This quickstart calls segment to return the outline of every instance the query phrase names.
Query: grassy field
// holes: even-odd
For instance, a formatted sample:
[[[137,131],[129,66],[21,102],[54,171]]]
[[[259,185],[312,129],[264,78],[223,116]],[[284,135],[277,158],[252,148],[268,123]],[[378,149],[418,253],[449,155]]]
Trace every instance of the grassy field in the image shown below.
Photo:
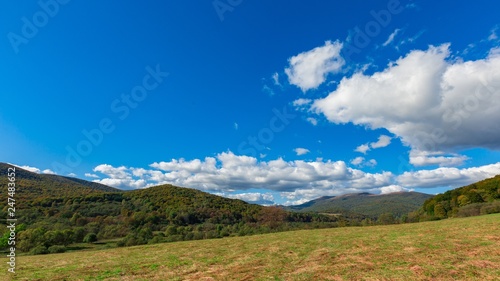
[[[244,237],[171,243],[104,250],[37,256],[18,257],[17,272],[12,280],[220,280],[499,280],[500,272],[500,214],[484,216],[411,224],[384,226],[343,228],[299,231]],[[8,280],[7,265],[3,262],[5,270],[0,273],[0,280]]]

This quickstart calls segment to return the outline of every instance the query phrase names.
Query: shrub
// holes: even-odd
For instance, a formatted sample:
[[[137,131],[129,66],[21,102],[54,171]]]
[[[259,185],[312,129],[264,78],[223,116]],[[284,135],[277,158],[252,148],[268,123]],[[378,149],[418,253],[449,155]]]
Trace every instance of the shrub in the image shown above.
[[[47,254],[48,252],[48,248],[43,245],[39,245],[37,246],[32,249],[31,248],[30,254],[34,255]]]
[[[481,215],[497,213],[500,213],[500,201],[497,201],[489,203],[481,207],[480,212]]]
[[[55,245],[48,247],[48,252],[51,253],[63,253],[67,251],[65,250],[67,250],[65,246]]]
[[[456,216],[459,217],[465,217],[476,216],[480,215],[480,210],[483,205],[484,204],[478,203],[473,203],[475,204],[470,204],[462,207],[460,208],[459,209]]]
[[[94,233],[90,233],[86,235],[83,240],[84,243],[92,243],[97,241],[97,235]]]

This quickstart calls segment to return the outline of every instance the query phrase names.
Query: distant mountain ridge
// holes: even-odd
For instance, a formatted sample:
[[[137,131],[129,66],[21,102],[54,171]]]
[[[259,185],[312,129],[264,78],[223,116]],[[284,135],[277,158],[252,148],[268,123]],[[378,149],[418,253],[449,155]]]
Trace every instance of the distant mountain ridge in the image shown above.
[[[434,196],[417,192],[401,192],[378,195],[364,192],[362,193],[347,194],[339,196],[325,196],[299,205],[289,206],[284,209],[292,211],[326,213],[360,214],[375,218],[385,213],[391,213],[396,216],[401,216],[417,210],[421,207],[426,200]]]

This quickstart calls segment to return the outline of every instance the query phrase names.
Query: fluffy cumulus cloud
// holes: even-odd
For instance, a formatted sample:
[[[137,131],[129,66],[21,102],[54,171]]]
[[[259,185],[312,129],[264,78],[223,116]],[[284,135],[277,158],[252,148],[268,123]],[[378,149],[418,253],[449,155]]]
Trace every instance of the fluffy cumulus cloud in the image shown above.
[[[36,173],[39,174],[50,174],[54,175],[57,174],[53,171],[49,169],[46,169],[42,170],[36,167],[34,167],[26,165],[20,165],[10,164],[12,165],[21,168],[30,172]]]
[[[388,136],[384,135],[380,135],[382,136],[379,136],[378,141],[369,143],[363,144],[357,147],[356,148],[354,151],[359,152],[365,154],[370,150],[372,149],[376,149],[388,146],[391,142],[392,138]]]
[[[268,193],[249,192],[251,193],[244,193],[230,194],[220,193],[216,195],[218,195],[234,199],[238,199],[251,203],[265,205],[273,205],[275,204],[274,200],[275,200],[273,195]]]
[[[297,156],[304,155],[310,152],[309,149],[303,148],[295,148],[294,151],[297,155]]]
[[[141,188],[146,186],[146,181],[143,179],[134,179],[133,175],[129,169],[123,166],[119,167],[114,167],[110,165],[106,164],[101,164],[93,169],[94,172],[98,172],[106,176],[106,177],[102,179],[97,179],[93,181],[110,186],[126,189],[132,189]]]
[[[287,204],[299,204],[323,196],[327,196],[361,192],[384,193],[403,191],[418,188],[457,187],[500,174],[500,163],[478,167],[463,169],[443,167],[431,170],[409,171],[397,176],[389,172],[368,173],[356,168],[348,167],[345,162],[319,159],[315,161],[305,161],[301,160],[287,161],[281,158],[265,161],[252,157],[237,155],[229,151],[201,159],[186,160],[180,159],[152,163],[149,168],[115,167],[105,164],[95,167],[94,172],[102,174],[102,178],[93,181],[116,187],[126,189],[144,188],[162,184],[171,184],[179,186],[194,188],[228,197],[241,199],[250,202],[259,202],[263,204],[271,204],[279,199]],[[377,164],[363,158],[355,161],[360,165]],[[259,189],[267,189],[269,193],[250,192]],[[271,192],[278,192],[281,198],[275,198]]]
[[[392,63],[382,71],[369,75],[358,72],[349,77],[344,77],[340,82],[337,89],[324,98],[315,100],[311,109],[325,116],[330,121],[337,124],[351,123],[365,126],[372,129],[384,128],[400,138],[404,144],[415,150],[419,158],[412,159],[414,163],[424,164],[429,161],[439,165],[460,163],[465,158],[455,155],[439,157],[436,152],[451,153],[460,149],[478,147],[493,149],[500,149],[500,88],[500,53],[491,51],[486,58],[472,61],[466,61],[450,58],[449,44],[445,44],[437,47],[432,46],[425,50],[414,50]],[[385,145],[388,140],[381,139],[374,146]],[[431,157],[424,158],[421,152],[432,153]],[[367,151],[365,146],[358,149],[361,153]]]
[[[359,146],[353,151],[359,152],[365,154],[366,154],[369,149],[370,151],[370,148],[368,144],[363,144]]]
[[[308,117],[306,120],[314,126],[316,126],[318,124],[318,120],[317,119],[312,117]]]
[[[438,186],[445,187],[457,187],[473,183],[500,174],[500,163],[493,164],[477,167],[460,169],[452,167],[443,167],[432,170],[423,170],[411,172],[405,172],[397,177],[396,182],[401,186],[415,188],[430,188]]]
[[[304,106],[309,104],[313,101],[311,99],[307,99],[301,98],[299,99],[298,99],[294,101],[293,102],[293,106],[299,109]]]
[[[376,160],[374,159],[367,160],[363,157],[357,157],[353,159],[350,162],[352,165],[360,167],[374,167],[378,164]]]
[[[85,177],[92,178],[99,178],[99,176],[95,174],[91,173],[85,173],[85,175],[84,173]]]
[[[25,165],[23,166],[18,166],[18,167],[31,172],[36,173],[40,173],[40,169],[35,167]]]
[[[381,190],[381,194],[386,194],[398,192],[405,192],[409,191],[401,186],[397,185],[388,185],[390,186],[385,186],[380,189]]]
[[[287,162],[281,158],[266,161],[247,156],[237,155],[229,151],[201,159],[186,160],[180,159],[152,163],[148,168],[141,168],[121,166],[117,167],[107,164],[98,165],[93,169],[94,173],[86,173],[85,176],[93,178],[95,182],[123,189],[132,189],[145,188],[157,185],[168,184],[199,189],[227,197],[270,206],[279,200],[281,204],[300,204],[319,197],[363,192],[380,193],[387,193],[438,187],[453,188],[465,185],[500,174],[500,162],[495,164],[461,169],[450,167],[442,167],[428,170],[408,171],[398,175],[386,172],[371,173],[349,167],[342,161],[325,160],[321,158],[311,161],[296,160]],[[351,164],[358,166],[377,165],[375,159],[367,160],[363,157],[352,159]],[[35,167],[14,165],[37,173],[41,170]],[[267,189],[267,193],[250,192],[250,190]],[[281,198],[276,198],[271,192],[278,192]]]
[[[380,135],[377,142],[374,142],[370,143],[370,148],[373,149],[382,148],[388,146],[391,142],[391,140],[392,138],[386,135]]]
[[[365,160],[365,158],[363,157],[356,157],[356,158],[350,161],[350,163],[357,166],[358,165],[362,164]]]
[[[430,152],[415,150],[410,150],[410,163],[415,166],[426,166],[430,165],[449,166],[458,166],[463,165],[465,161],[469,159],[467,156],[461,155],[455,153],[451,153],[447,154],[441,151],[435,152]]]
[[[350,168],[342,161],[324,161],[320,158],[316,161],[304,161],[300,160],[286,161],[280,158],[268,161],[260,161],[253,157],[237,155],[229,151],[218,154],[216,157],[208,157],[202,160],[198,159],[190,160],[176,159],[166,162],[156,162],[150,165],[150,169],[127,167],[115,167],[105,164],[97,166],[93,171],[103,174],[105,178],[93,180],[97,182],[126,189],[135,188],[142,188],[160,184],[171,184],[216,192],[228,192],[241,191],[259,188],[263,188],[274,191],[291,192],[299,188],[329,190],[338,194],[343,193],[344,189],[354,188],[353,189],[375,188],[388,185],[392,177],[392,173],[371,174]]]
[[[343,44],[338,41],[335,42],[327,41],[324,45],[302,53],[292,57],[289,60],[289,67],[285,69],[285,72],[288,77],[289,83],[298,87],[304,92],[308,90],[317,88],[320,85],[326,80],[328,74],[339,72],[345,63],[345,61],[340,54]]]

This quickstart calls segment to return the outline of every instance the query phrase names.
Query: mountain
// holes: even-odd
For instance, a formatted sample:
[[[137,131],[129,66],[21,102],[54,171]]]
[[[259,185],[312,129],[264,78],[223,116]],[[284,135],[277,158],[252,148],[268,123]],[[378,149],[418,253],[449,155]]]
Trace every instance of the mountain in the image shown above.
[[[151,243],[217,238],[312,228],[334,227],[348,224],[350,218],[309,213],[301,213],[289,212],[277,207],[267,207],[247,203],[241,200],[225,198],[197,190],[169,185],[163,185],[125,192],[108,186],[77,179],[52,175],[38,174],[16,167],[15,175],[16,191],[14,196],[16,212],[15,217],[18,221],[16,247],[21,251],[36,254],[64,251],[69,244],[114,239],[114,246],[127,246]],[[7,192],[3,192],[0,196],[0,218],[7,218],[9,213],[8,207]],[[0,220],[0,248],[6,247],[10,233]],[[6,164],[0,164],[0,185],[6,186],[8,182],[8,169],[13,166]]]
[[[425,201],[421,210],[421,214],[424,219],[440,219],[450,217],[457,217],[470,216],[500,212],[500,175],[495,176],[495,177],[487,179],[465,186],[444,192],[443,194],[439,194]]]
[[[340,196],[326,196],[298,205],[292,206],[288,206],[286,210],[305,212],[330,213],[335,213],[348,214],[353,213],[360,214],[374,218],[378,217],[385,213],[391,213],[396,216],[401,216],[419,209],[427,199],[433,196],[427,194],[415,192],[399,192],[389,194],[377,195],[366,193],[362,193],[348,194]]]

